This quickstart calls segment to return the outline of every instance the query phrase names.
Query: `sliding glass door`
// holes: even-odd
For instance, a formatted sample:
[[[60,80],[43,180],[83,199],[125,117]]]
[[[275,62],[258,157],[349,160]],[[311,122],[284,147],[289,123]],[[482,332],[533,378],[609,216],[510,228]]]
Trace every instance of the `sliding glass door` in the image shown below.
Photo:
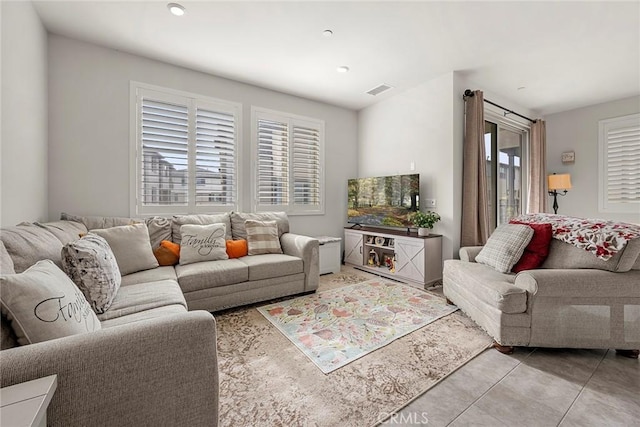
[[[524,204],[523,195],[525,191],[522,172],[525,166],[525,160],[523,156],[527,134],[526,130],[487,120],[485,124],[485,149],[487,161],[486,166],[488,190],[489,209],[491,221],[491,231],[501,224],[508,223],[510,219],[521,214],[524,210]]]

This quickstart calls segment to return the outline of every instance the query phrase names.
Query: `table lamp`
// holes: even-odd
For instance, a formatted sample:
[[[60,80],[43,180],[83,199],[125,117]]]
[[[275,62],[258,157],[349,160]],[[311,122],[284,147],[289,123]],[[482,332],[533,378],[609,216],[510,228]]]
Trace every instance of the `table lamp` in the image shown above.
[[[572,188],[570,177],[570,174],[557,174],[553,174],[548,176],[548,194],[554,196],[553,210],[554,208],[554,214],[557,214],[558,208],[557,195],[562,195],[563,196],[567,194],[567,190]]]

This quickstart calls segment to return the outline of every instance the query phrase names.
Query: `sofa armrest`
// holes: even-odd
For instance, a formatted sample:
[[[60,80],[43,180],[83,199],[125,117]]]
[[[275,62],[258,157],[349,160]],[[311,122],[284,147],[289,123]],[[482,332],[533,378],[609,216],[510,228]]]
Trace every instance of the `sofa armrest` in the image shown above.
[[[313,291],[317,289],[319,284],[319,243],[317,239],[311,237],[299,235],[291,233],[284,233],[280,239],[283,252],[287,255],[298,257],[302,259],[305,276],[305,291]]]
[[[203,426],[216,426],[218,422],[218,374],[216,344],[216,324],[212,315],[204,311],[194,311],[102,329],[98,331],[0,351],[0,376],[3,387],[57,373],[58,386],[48,410],[48,425],[61,426],[83,425],[102,426],[112,425],[125,426],[178,425]]]
[[[484,246],[470,246],[468,247],[461,247],[459,251],[460,260],[470,262],[475,262],[475,259],[483,247]]]

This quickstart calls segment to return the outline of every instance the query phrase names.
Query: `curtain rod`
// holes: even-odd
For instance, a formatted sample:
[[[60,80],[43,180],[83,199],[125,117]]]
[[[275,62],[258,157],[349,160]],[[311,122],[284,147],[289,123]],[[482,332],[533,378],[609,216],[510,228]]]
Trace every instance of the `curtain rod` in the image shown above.
[[[498,104],[486,99],[483,100],[483,101],[495,106],[506,111],[506,113],[504,113],[505,117],[507,113],[513,114],[517,116],[527,120],[535,124],[536,120],[530,118],[508,109]],[[474,96],[474,92],[469,89],[466,89],[463,97],[472,97]]]

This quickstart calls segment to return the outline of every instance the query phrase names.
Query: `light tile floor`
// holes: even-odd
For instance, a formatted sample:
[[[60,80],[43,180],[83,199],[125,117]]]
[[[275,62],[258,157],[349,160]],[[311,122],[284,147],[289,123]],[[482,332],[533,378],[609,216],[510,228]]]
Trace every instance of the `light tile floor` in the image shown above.
[[[640,425],[640,360],[617,356],[613,350],[536,349],[518,348],[513,355],[504,355],[493,349],[487,350],[410,404],[383,425],[388,426],[538,426],[627,426]]]
[[[617,356],[614,350],[595,350],[528,348],[518,347],[513,355],[505,355],[494,349],[488,349],[432,388],[385,422],[384,426],[510,426],[615,427],[640,426],[640,360]],[[370,275],[343,265],[342,271]],[[438,286],[429,290],[442,296],[442,287]]]

